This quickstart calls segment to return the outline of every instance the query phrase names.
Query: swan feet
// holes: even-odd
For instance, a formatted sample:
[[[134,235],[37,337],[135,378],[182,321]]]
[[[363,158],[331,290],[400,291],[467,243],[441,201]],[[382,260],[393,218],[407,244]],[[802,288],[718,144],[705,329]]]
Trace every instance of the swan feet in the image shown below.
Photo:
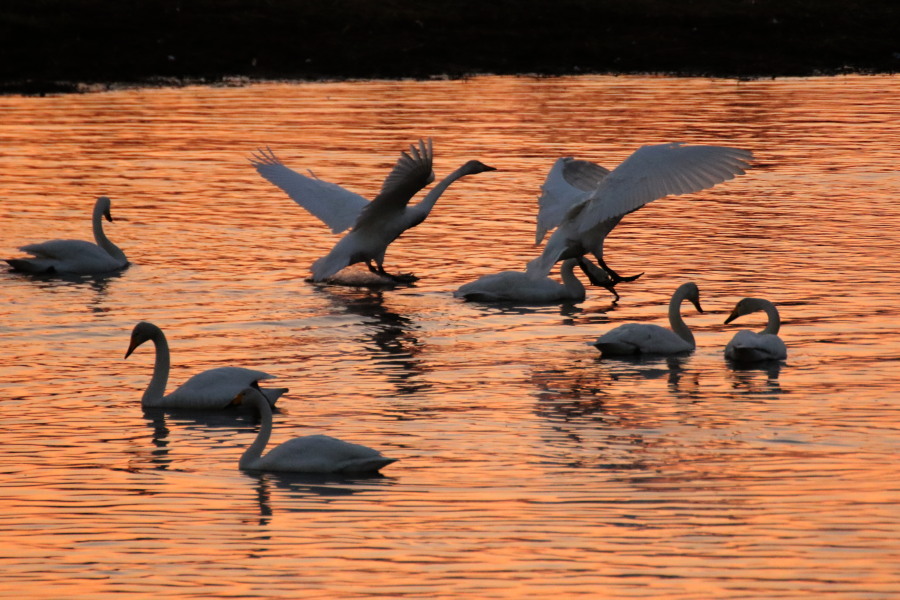
[[[420,279],[412,273],[398,274],[393,274],[383,273],[383,275],[389,278],[398,283],[412,283]]]
[[[392,274],[385,271],[382,265],[373,265],[371,261],[367,261],[366,264],[368,268],[371,272],[388,279],[396,283],[412,283],[420,279],[412,273],[398,274]]]

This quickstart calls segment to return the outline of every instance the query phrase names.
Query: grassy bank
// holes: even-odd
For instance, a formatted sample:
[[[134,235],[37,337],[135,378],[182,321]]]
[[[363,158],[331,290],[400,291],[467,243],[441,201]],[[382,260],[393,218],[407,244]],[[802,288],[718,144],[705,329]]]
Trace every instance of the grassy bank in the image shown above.
[[[537,73],[541,74],[662,72],[692,75],[747,76],[783,76],[852,71],[895,72],[900,65],[900,12],[895,1],[841,2],[830,0],[683,0],[677,3],[660,0],[435,0],[329,0],[4,0],[0,6],[0,85],[4,91],[52,89],[61,82],[147,82],[157,78],[216,80],[226,76],[314,79],[323,78],[462,76],[477,73]]]

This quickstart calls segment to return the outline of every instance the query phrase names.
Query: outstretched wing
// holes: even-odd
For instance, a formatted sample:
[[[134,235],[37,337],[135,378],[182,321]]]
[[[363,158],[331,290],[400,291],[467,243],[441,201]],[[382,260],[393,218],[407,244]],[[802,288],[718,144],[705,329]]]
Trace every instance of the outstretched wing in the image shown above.
[[[341,232],[354,224],[362,211],[369,203],[365,198],[338,185],[301,174],[284,165],[274,154],[271,149],[267,148],[252,154],[250,161],[260,175],[287,193],[295,202],[325,223],[335,233]]]
[[[535,244],[539,244],[549,230],[558,226],[573,206],[587,199],[610,171],[587,160],[577,160],[571,157],[558,158],[541,187],[542,193],[538,200],[539,206]]]
[[[752,152],[736,148],[716,146],[684,146],[678,142],[641,147],[611,172],[590,196],[585,207],[578,216],[578,232],[583,233],[601,222],[627,214],[654,200],[667,196],[696,192],[708,188],[744,173],[752,157]]]
[[[430,138],[427,143],[423,140],[419,141],[418,147],[414,144],[410,146],[410,153],[402,152],[395,166],[384,182],[381,191],[365,209],[360,216],[358,225],[364,226],[367,221],[375,222],[381,215],[404,209],[412,197],[419,191],[434,180],[433,164],[433,145]]]

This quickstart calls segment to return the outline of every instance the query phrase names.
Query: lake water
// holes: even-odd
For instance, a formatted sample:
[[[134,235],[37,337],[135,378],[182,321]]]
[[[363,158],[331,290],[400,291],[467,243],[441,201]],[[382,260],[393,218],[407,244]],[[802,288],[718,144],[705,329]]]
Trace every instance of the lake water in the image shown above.
[[[748,81],[643,77],[479,78],[460,81],[347,82],[126,90],[53,97],[0,97],[0,215],[3,257],[17,256],[17,246],[56,237],[90,239],[90,211],[98,194],[112,197],[114,221],[105,228],[134,264],[116,277],[77,282],[0,276],[0,593],[9,598],[541,598],[896,598],[900,593],[900,245],[899,80],[895,75]],[[618,305],[600,288],[576,306],[498,307],[463,303],[450,295],[459,285],[487,273],[521,267],[540,250],[532,246],[538,189],[555,158],[571,154],[612,168],[641,145],[670,141],[732,145],[754,151],[755,167],[745,175],[702,193],[660,200],[627,217],[606,242],[607,262],[623,274],[647,273],[621,287]],[[270,145],[287,164],[371,197],[404,147],[425,136],[433,138],[438,179],[472,157],[499,168],[453,184],[427,221],[390,246],[386,267],[420,275],[417,285],[381,291],[306,283],[308,268],[337,238],[254,171],[246,159],[259,145]],[[169,390],[202,369],[233,363],[270,371],[291,391],[279,402],[272,442],[318,431],[365,444],[399,459],[378,478],[351,480],[249,474],[236,468],[239,455],[255,436],[255,418],[239,414],[144,414],[138,401],[150,377],[153,353],[146,345],[124,360],[131,328],[140,320],[152,320],[166,331],[174,360]],[[675,286],[697,281],[706,313],[684,309],[699,346],[691,356],[653,361],[602,360],[586,342],[623,321],[665,322],[666,303]],[[738,328],[762,329],[762,314],[722,323],[742,296],[764,296],[779,305],[790,358],[778,368],[735,370],[723,361],[723,347]]]

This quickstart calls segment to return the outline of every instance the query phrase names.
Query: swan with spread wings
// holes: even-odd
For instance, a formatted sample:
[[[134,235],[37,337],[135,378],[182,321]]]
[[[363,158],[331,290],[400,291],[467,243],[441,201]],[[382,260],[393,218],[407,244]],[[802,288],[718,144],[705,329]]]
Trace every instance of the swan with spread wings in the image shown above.
[[[463,176],[496,170],[476,160],[470,160],[436,184],[420,202],[410,205],[410,200],[421,190],[434,181],[433,162],[433,145],[430,139],[411,146],[409,153],[404,151],[383,184],[380,193],[370,202],[363,197],[338,185],[301,174],[284,165],[270,149],[261,149],[249,159],[260,175],[284,191],[296,202],[326,224],[335,234],[350,229],[335,245],[328,254],[314,262],[312,266],[312,281],[324,281],[349,265],[364,262],[372,272],[396,281],[410,281],[416,278],[410,275],[390,275],[383,267],[387,247],[404,232],[422,223],[428,216],[438,199],[451,184]]]
[[[742,149],[719,146],[685,145],[677,143],[642,146],[612,171],[589,162],[566,157],[556,161],[542,187],[537,224],[536,245],[542,241],[549,230],[556,228],[539,257],[529,262],[527,272],[534,277],[545,277],[557,261],[592,254],[609,275],[610,281],[591,281],[610,290],[618,283],[633,280],[640,276],[622,277],[608,266],[603,258],[603,247],[606,238],[624,216],[655,200],[666,196],[691,193],[712,187],[745,172],[753,153]]]

